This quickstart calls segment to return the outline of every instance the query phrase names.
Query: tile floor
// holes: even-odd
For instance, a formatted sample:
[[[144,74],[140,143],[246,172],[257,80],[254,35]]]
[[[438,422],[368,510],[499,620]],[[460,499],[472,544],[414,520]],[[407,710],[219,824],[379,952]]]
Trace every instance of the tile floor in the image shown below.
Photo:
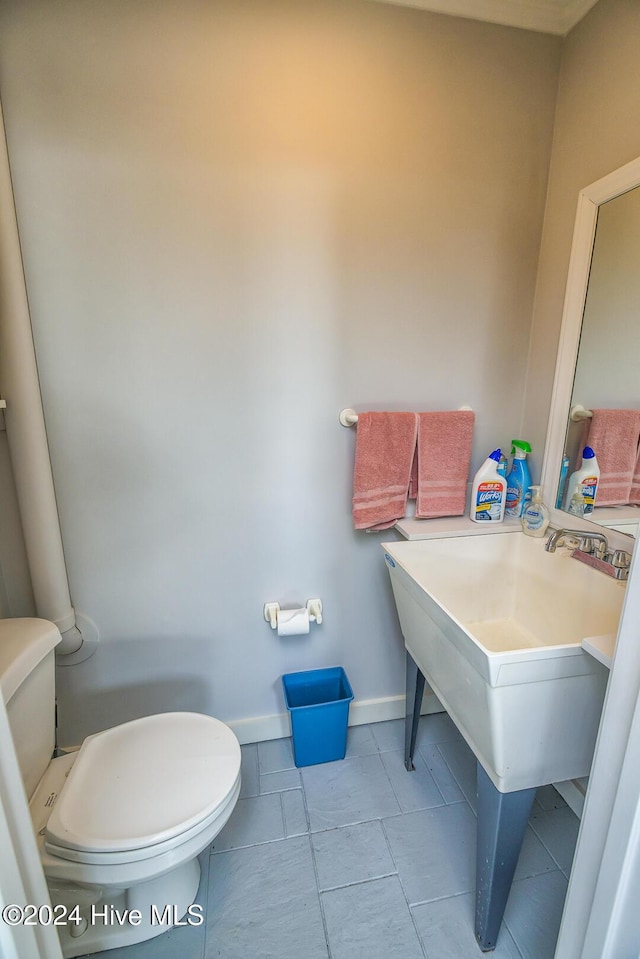
[[[421,718],[414,773],[408,774],[402,766],[404,723],[400,720],[350,728],[345,761],[295,769],[290,739],[243,746],[242,793],[230,821],[201,859],[202,879],[197,901],[207,906],[204,925],[178,928],[145,943],[108,952],[111,959],[481,959],[473,933],[475,850],[475,759],[445,713]],[[495,959],[552,959],[579,825],[578,820],[551,786],[538,790],[497,947]]]

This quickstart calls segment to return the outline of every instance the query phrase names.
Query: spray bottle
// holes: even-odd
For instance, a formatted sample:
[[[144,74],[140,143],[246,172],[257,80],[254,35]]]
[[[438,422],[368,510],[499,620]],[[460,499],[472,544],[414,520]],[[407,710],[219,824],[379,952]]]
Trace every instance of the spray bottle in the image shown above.
[[[570,463],[566,450],[562,459],[560,476],[558,485],[558,489],[556,503],[556,509],[562,509],[562,504],[567,477]]]
[[[525,506],[526,495],[531,483],[530,471],[526,459],[527,454],[531,452],[531,447],[528,442],[520,440],[512,440],[512,452],[514,456],[512,467],[507,480],[507,490],[505,516],[521,517]]]

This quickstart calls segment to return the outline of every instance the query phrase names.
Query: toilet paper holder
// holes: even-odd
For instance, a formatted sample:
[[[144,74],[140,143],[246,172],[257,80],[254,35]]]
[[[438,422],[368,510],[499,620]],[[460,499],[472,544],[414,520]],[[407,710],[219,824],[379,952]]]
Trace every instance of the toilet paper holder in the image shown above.
[[[279,602],[268,602],[264,604],[263,613],[264,619],[268,622],[272,629],[277,629],[278,615],[281,608]],[[322,622],[322,603],[319,598],[307,600],[306,605],[310,622],[316,622],[319,626]]]

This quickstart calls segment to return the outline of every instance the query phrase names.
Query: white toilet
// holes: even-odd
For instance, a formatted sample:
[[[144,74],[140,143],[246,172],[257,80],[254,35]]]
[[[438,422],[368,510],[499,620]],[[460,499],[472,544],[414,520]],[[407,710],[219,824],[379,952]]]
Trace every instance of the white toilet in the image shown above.
[[[56,914],[74,916],[58,928],[65,958],[136,943],[164,932],[177,921],[200,923],[199,909],[190,910],[201,878],[197,855],[213,840],[231,815],[240,791],[240,747],[234,734],[224,723],[203,714],[180,712],[158,714],[116,726],[87,738],[78,751],[51,760],[54,744],[54,648],[61,639],[57,627],[43,619],[0,619],[0,684],[28,797],[42,863]]]

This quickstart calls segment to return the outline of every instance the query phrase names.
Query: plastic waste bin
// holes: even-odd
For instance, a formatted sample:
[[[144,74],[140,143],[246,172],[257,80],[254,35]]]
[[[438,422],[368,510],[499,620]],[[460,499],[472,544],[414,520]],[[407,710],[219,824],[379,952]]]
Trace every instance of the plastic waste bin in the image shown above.
[[[282,677],[286,706],[290,714],[295,766],[300,767],[344,759],[346,750],[349,705],[354,696],[349,680],[343,667],[333,667],[286,674]]]

